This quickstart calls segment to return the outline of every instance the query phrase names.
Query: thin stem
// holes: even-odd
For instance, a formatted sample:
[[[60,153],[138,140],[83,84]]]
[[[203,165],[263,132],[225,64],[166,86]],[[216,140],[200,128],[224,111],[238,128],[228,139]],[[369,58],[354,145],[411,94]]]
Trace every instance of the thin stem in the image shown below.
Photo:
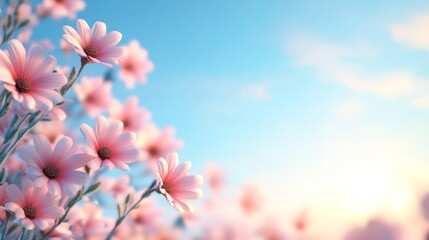
[[[8,229],[8,223],[10,218],[10,214],[8,213],[6,213],[6,218],[4,224],[4,228],[1,240],[4,240],[6,236]]]
[[[46,233],[42,235],[42,239],[48,239],[50,234],[62,223],[65,221],[71,209],[75,204],[81,200],[84,195],[84,187],[82,187],[82,189],[78,192],[76,196],[71,199],[70,200],[67,205],[67,208],[64,214]]]
[[[21,232],[20,234],[20,238],[18,239],[23,240],[24,240],[25,235],[26,231],[25,227],[23,227]]]
[[[156,191],[156,181],[157,183],[156,179],[151,185],[142,195],[138,201],[130,208],[126,211],[124,209],[124,213],[120,216],[118,217],[112,230],[111,230],[106,238],[106,240],[111,240],[113,237],[116,231],[119,226],[123,221],[129,214],[132,211],[138,207],[142,200],[148,197],[154,192]]]
[[[71,87],[76,81],[80,75],[84,67],[88,64],[88,60],[85,58],[81,58],[81,65],[76,75],[75,73],[74,76],[71,76],[69,81],[62,87],[60,93],[62,94],[60,95],[65,95]]]

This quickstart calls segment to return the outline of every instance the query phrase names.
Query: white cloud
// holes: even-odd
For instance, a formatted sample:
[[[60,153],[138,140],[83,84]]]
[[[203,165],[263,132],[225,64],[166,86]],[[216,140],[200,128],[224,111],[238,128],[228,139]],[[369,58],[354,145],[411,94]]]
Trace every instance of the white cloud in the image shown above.
[[[359,101],[355,100],[346,100],[348,101],[341,102],[334,105],[333,110],[335,114],[343,118],[352,118],[356,117],[361,114],[363,110],[363,106]]]
[[[428,95],[421,97],[417,98],[412,101],[412,105],[417,108],[429,108],[429,95]]]
[[[330,81],[335,82],[356,91],[371,93],[382,98],[393,98],[408,95],[414,92],[416,80],[411,74],[403,70],[394,71],[389,73],[369,77],[365,77],[364,72],[360,66],[349,61],[365,57],[367,58],[378,54],[377,51],[363,44],[342,45],[321,41],[314,38],[296,37],[291,39],[287,43],[287,49],[295,58],[297,64],[301,66],[307,66],[315,68],[319,76]]]
[[[268,85],[265,83],[259,83],[257,84],[253,84],[245,85],[241,86],[241,93],[244,98],[255,100],[264,100],[268,98],[269,98],[269,92]]]
[[[392,35],[395,40],[408,46],[412,48],[418,48],[425,49],[429,50],[429,13],[415,17],[411,21],[404,23],[393,25],[390,29]]]

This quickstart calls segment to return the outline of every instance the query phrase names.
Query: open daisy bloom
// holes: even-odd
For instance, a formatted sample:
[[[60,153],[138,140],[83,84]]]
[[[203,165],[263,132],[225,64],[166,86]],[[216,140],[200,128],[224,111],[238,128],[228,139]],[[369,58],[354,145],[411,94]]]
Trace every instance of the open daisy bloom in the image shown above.
[[[92,156],[92,160],[90,163],[91,168],[98,168],[102,166],[106,166],[110,169],[117,168],[123,170],[129,170],[127,163],[133,162],[138,160],[140,156],[140,152],[134,143],[136,138],[135,133],[123,131],[123,123],[116,120],[109,121],[103,116],[96,117],[94,129],[86,124],[81,124],[81,131],[85,138],[86,143],[88,144],[87,153]]]
[[[73,150],[73,143],[70,137],[64,137],[59,140],[53,150],[51,144],[45,136],[41,135],[37,135],[33,137],[34,147],[22,148],[18,153],[21,158],[27,162],[29,166],[25,171],[28,176],[33,180],[36,187],[40,187],[47,186],[50,193],[56,195],[63,193],[70,195],[75,194],[77,190],[87,182],[89,178],[85,172],[78,170],[78,169],[83,167],[91,158],[91,156],[81,153],[76,155]]]
[[[106,33],[106,25],[102,22],[96,22],[91,29],[86,21],[78,18],[77,23],[77,31],[69,26],[64,26],[65,35],[63,35],[63,39],[74,47],[75,52],[81,57],[83,62],[98,63],[111,67],[113,65],[118,64],[122,55],[122,48],[115,45],[122,39],[122,34],[116,31]]]
[[[170,205],[176,208],[180,212],[187,211],[192,213],[194,210],[192,206],[188,201],[190,199],[197,199],[202,197],[202,191],[198,188],[203,182],[203,177],[198,175],[196,176],[188,174],[187,172],[191,166],[191,162],[187,161],[179,165],[179,158],[177,153],[171,153],[167,155],[166,159],[162,158],[158,160],[158,172],[157,176],[160,182],[158,191],[163,195]]]
[[[23,107],[31,109],[39,109],[45,111],[49,111],[55,103],[61,102],[63,98],[56,89],[61,88],[67,81],[66,77],[62,74],[52,72],[56,66],[56,59],[52,56],[44,58],[44,49],[39,45],[32,45],[28,53],[20,41],[16,40],[10,40],[7,51],[0,51],[0,81],[4,82],[4,87],[11,93],[15,101],[19,102]]]
[[[43,230],[52,225],[55,219],[61,217],[64,213],[64,209],[58,206],[57,202],[58,198],[50,194],[49,193],[47,187],[37,188],[34,185],[28,178],[23,178],[21,189],[15,185],[10,185],[6,190],[9,201],[4,205],[8,210],[14,213],[24,227],[30,230],[34,229],[36,225],[39,229]]]

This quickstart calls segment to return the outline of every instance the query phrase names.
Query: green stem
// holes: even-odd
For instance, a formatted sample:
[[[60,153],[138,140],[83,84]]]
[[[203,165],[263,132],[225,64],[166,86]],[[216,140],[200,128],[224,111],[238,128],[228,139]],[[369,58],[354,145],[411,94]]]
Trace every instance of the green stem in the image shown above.
[[[112,230],[111,230],[106,238],[106,240],[111,240],[113,237],[116,231],[119,226],[123,221],[129,214],[132,211],[138,207],[142,200],[148,197],[154,192],[157,190],[156,185],[157,180],[154,180],[150,187],[145,191],[137,202],[130,208],[126,211],[124,209],[124,213],[120,216],[118,217]]]
[[[10,218],[10,214],[8,213],[6,213],[6,218],[4,224],[4,228],[1,240],[4,240],[7,234],[8,228],[8,223]]]

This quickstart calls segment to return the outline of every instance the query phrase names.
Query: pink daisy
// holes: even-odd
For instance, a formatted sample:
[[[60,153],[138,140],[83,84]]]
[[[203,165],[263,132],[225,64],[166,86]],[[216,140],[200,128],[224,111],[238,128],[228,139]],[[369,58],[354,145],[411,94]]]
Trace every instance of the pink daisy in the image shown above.
[[[115,45],[122,39],[122,34],[116,31],[110,32],[106,34],[106,25],[102,22],[96,22],[91,29],[85,20],[79,19],[77,22],[77,31],[69,26],[64,26],[65,35],[63,35],[63,39],[73,46],[76,53],[82,57],[82,58],[91,63],[100,63],[110,67],[115,64],[118,64],[122,55],[122,48]]]
[[[135,96],[130,96],[125,102],[123,106],[120,105],[122,104],[118,101],[111,105],[110,110],[110,117],[118,120],[122,121],[124,125],[124,130],[131,131],[136,133],[140,131],[149,124],[151,118],[151,114],[148,110],[139,107],[139,99]]]
[[[155,125],[151,124],[146,127],[143,131],[138,134],[139,138],[137,142],[143,153],[145,159],[149,160],[149,168],[156,170],[156,163],[159,158],[164,157],[170,152],[174,152],[180,149],[183,145],[182,141],[176,139],[175,134],[175,130],[171,127],[167,127],[163,129],[158,129]]]
[[[63,17],[67,17],[70,19],[75,19],[76,17],[76,13],[83,10],[85,7],[85,2],[82,0],[44,0],[43,3],[39,4],[37,7],[37,11],[39,16],[41,17],[45,17],[50,14],[52,15],[54,19],[58,20],[62,18]]]
[[[74,239],[79,239],[100,240],[105,239],[115,222],[111,219],[107,219],[102,216],[102,209],[98,206],[91,202],[87,202],[83,207],[73,207],[69,215],[69,221]]]
[[[36,125],[35,127],[35,131],[39,134],[45,136],[51,144],[55,144],[64,136],[67,131],[66,127],[63,121],[56,120],[52,120],[52,121],[41,122]]]
[[[13,98],[24,106],[30,109],[40,109],[48,112],[52,108],[54,103],[62,102],[62,96],[55,89],[61,88],[67,81],[64,75],[53,72],[56,64],[56,60],[52,55],[44,59],[44,49],[39,45],[32,45],[30,49],[27,53],[21,42],[17,40],[10,40],[8,51],[0,51],[0,79],[4,84],[5,88],[12,93]]]
[[[126,87],[130,89],[133,88],[136,82],[145,83],[146,81],[146,75],[153,70],[154,67],[152,62],[148,58],[148,53],[146,49],[142,48],[137,40],[132,40],[128,45],[123,47],[124,52],[122,57],[121,66],[121,71],[119,72],[119,76],[121,80],[125,81]]]
[[[205,170],[205,174],[204,178],[205,178],[211,191],[218,193],[225,187],[226,183],[224,171],[224,169],[219,166],[218,166],[213,163],[208,163],[206,166]]]
[[[35,188],[33,183],[26,177],[23,180],[21,189],[15,185],[10,185],[7,189],[7,195],[10,201],[4,205],[8,210],[15,213],[16,218],[20,219],[21,224],[28,229],[34,229],[35,226],[42,230],[52,225],[55,219],[61,217],[64,213],[64,209],[58,206],[58,198],[48,193],[47,187],[39,188]]]
[[[179,158],[177,153],[172,153],[167,155],[166,159],[162,158],[158,159],[158,171],[157,175],[160,182],[158,191],[163,195],[170,205],[176,208],[180,212],[186,211],[193,212],[194,210],[188,201],[188,199],[197,199],[202,197],[202,191],[198,188],[203,182],[203,177],[198,175],[196,176],[187,174],[187,172],[191,166],[191,162],[187,161],[179,165]]]
[[[89,155],[81,153],[82,154],[74,154],[73,145],[73,141],[68,137],[62,137],[53,148],[51,144],[45,136],[41,135],[37,135],[33,137],[34,147],[30,146],[26,148],[22,148],[18,153],[19,156],[28,163],[29,167],[25,171],[32,180],[33,180],[36,187],[41,187],[47,185],[48,189],[51,194],[57,195],[62,192],[68,195],[73,195],[80,187],[86,183],[89,177],[85,172],[79,170],[77,169],[81,168],[91,159]]]
[[[112,179],[114,178],[101,178],[102,185],[101,186],[101,190],[106,193],[112,194],[118,201],[119,198],[121,202],[124,200],[128,193],[129,194],[130,194],[134,192],[134,190],[132,186],[130,186],[130,179],[128,175],[125,175],[118,178]]]
[[[242,193],[239,202],[241,206],[241,207],[245,214],[252,214],[257,212],[261,210],[262,203],[263,201],[261,192],[259,186],[255,184],[249,183],[246,184],[242,186]]]
[[[101,77],[95,78],[91,78],[83,77],[81,84],[75,84],[74,88],[76,93],[77,97],[83,106],[84,110],[92,117],[93,117],[103,112],[108,109],[112,101],[111,91],[112,87],[111,82],[105,82]]]
[[[115,237],[119,239],[147,239],[147,234],[157,232],[162,226],[162,209],[155,204],[155,202],[150,199],[144,199],[135,210],[131,211],[129,215],[117,230]],[[132,196],[130,201],[129,206],[131,206],[138,201],[141,194],[137,193]]]
[[[123,123],[119,121],[115,120],[108,121],[104,116],[98,116],[95,120],[94,130],[86,124],[81,124],[81,131],[85,138],[86,143],[88,144],[88,154],[92,156],[91,167],[94,168],[98,168],[102,166],[107,166],[110,170],[114,167],[123,170],[129,170],[128,163],[138,160],[140,156],[140,152],[135,145],[135,140],[136,136],[135,133],[123,131]]]
[[[8,183],[2,183],[4,184],[0,185],[0,221],[3,221],[5,219],[6,213],[4,206],[3,208],[4,204],[8,201],[8,199],[6,191],[7,187],[9,186]]]

